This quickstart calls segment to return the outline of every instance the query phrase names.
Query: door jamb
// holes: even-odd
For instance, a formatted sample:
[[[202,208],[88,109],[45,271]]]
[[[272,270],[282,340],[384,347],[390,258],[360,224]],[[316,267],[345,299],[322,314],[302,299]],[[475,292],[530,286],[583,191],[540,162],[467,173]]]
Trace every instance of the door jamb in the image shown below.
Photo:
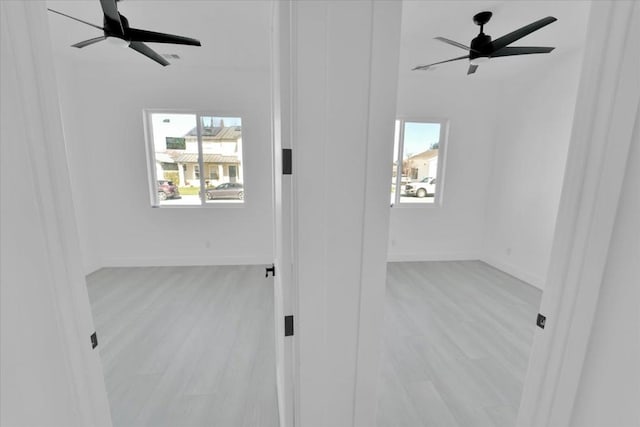
[[[546,287],[541,304],[541,313],[548,317],[545,329],[536,329],[517,422],[518,427],[561,426],[570,425],[597,305],[604,271],[626,169],[626,163],[640,99],[640,50],[632,48],[640,36],[640,8],[637,2],[594,2],[591,7],[586,45],[592,52],[603,52],[604,58],[586,53],[584,57],[566,169]]]

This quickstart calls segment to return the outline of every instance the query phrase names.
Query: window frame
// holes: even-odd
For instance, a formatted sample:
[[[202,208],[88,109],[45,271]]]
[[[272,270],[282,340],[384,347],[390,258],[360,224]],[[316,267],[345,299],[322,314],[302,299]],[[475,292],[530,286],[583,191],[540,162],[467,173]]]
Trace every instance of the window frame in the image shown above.
[[[444,118],[405,116],[396,116],[394,123],[394,127],[399,123],[398,136],[398,151],[393,153],[392,161],[397,162],[397,166],[395,181],[395,199],[391,204],[391,208],[438,208],[443,206],[446,162],[446,154],[448,145],[449,127],[449,120]],[[432,203],[410,203],[401,201],[402,164],[404,162],[402,154],[404,150],[404,126],[406,122],[413,123],[440,124],[440,128],[438,144],[437,179],[434,197]],[[394,129],[394,139],[396,133]]]
[[[198,165],[200,172],[200,195],[204,194],[206,187],[205,182],[208,178],[202,174],[204,163],[202,133],[202,117],[227,117],[240,118],[242,122],[243,132],[244,134],[245,118],[246,114],[239,111],[221,110],[212,111],[208,110],[184,109],[169,109],[169,108],[157,109],[147,108],[142,110],[145,143],[144,141],[147,166],[147,177],[151,208],[173,209],[176,208],[184,209],[203,208],[244,208],[247,203],[246,198],[239,200],[230,200],[223,203],[212,202],[200,196],[200,204],[170,205],[161,205],[158,197],[157,186],[157,174],[152,115],[155,114],[173,114],[194,115],[196,122],[196,128],[198,143]],[[242,183],[246,195],[246,177],[243,172]],[[243,150],[241,153],[242,162],[245,163],[244,143],[242,144]]]

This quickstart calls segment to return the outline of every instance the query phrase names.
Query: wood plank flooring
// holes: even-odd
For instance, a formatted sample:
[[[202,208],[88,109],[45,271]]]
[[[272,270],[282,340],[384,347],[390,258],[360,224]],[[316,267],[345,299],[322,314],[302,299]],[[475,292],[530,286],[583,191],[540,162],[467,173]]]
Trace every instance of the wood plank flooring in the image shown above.
[[[262,266],[229,266],[225,267],[183,267],[105,268],[88,277],[88,287],[115,427],[148,426],[214,426],[229,427],[278,426],[274,355],[272,282],[264,279]],[[383,356],[379,386],[378,426],[499,427],[513,427],[515,421],[541,294],[538,290],[481,262],[480,261],[389,263],[388,269]]]
[[[453,261],[449,262],[404,262],[388,264],[387,288],[382,363],[379,384],[378,427],[406,426],[415,427],[514,427],[541,296],[540,291],[479,261]]]
[[[97,333],[114,427],[150,426],[197,427],[211,426],[232,427],[278,426],[275,368],[273,293],[272,280],[264,280],[264,267],[253,266],[110,268],[101,269],[87,278],[89,295]]]

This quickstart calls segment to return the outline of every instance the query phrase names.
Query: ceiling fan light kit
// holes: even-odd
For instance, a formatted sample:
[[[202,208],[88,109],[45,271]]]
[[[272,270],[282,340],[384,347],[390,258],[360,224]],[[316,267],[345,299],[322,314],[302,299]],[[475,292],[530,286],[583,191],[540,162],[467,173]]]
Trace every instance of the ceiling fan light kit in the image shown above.
[[[462,56],[447,60],[425,65],[420,65],[413,68],[413,70],[428,70],[439,64],[466,59],[470,62],[467,74],[471,74],[475,73],[479,65],[494,57],[498,57],[522,55],[548,53],[552,51],[555,47],[540,47],[508,46],[512,43],[556,21],[557,19],[551,16],[545,17],[494,40],[493,41],[490,35],[484,33],[484,25],[488,23],[492,16],[492,12],[488,11],[477,13],[473,18],[473,22],[480,27],[480,33],[471,41],[470,46],[442,37],[435,37],[435,39],[468,51],[468,55]]]
[[[128,47],[142,54],[163,66],[169,65],[169,62],[162,56],[145,44],[147,42],[176,44],[196,46],[201,46],[200,41],[192,38],[181,36],[138,29],[130,27],[127,18],[119,13],[117,6],[116,0],[99,0],[101,5],[104,17],[103,22],[103,27],[79,19],[52,9],[47,10],[93,27],[102,30],[104,35],[76,43],[71,47],[83,48],[106,39],[109,43],[122,47]]]
[[[108,37],[107,36],[106,41],[111,44],[118,47],[125,48],[129,47],[130,43],[127,41],[123,39],[116,37]]]

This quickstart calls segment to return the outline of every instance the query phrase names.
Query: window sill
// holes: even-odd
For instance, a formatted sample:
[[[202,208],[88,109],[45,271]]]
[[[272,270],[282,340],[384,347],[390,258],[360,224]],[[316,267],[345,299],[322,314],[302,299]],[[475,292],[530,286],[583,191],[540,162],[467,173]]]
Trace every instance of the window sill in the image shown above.
[[[224,209],[235,208],[243,208],[246,204],[246,202],[241,202],[234,201],[230,202],[222,202],[210,203],[203,205],[182,205],[178,204],[172,205],[151,205],[151,208],[158,209],[203,209],[220,208]]]
[[[398,208],[405,209],[409,208],[409,209],[413,208],[418,209],[422,209],[439,208],[443,206],[439,203],[402,203],[398,204],[394,204],[389,207],[394,208]]]

